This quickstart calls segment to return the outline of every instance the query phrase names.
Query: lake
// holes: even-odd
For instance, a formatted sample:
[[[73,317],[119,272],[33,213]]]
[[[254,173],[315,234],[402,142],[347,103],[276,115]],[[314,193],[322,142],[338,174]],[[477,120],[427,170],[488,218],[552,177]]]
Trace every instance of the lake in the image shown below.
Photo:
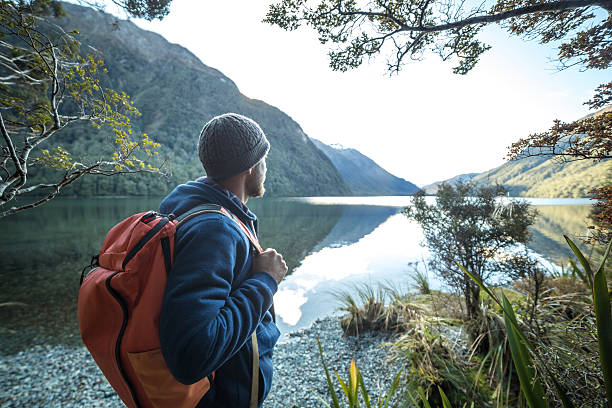
[[[410,263],[427,259],[427,250],[421,247],[422,233],[418,225],[407,220],[399,211],[411,202],[409,197],[318,197],[250,200],[248,205],[260,218],[260,240],[263,247],[273,247],[284,255],[290,271],[275,296],[275,305],[280,329],[283,334],[309,325],[318,318],[334,312],[339,306],[334,294],[360,284],[387,284],[408,288],[410,284]],[[0,353],[9,354],[40,344],[81,345],[76,316],[76,302],[81,271],[98,251],[107,231],[120,220],[134,213],[158,208],[160,198],[104,198],[70,199],[55,199],[46,205],[0,220]],[[587,199],[528,199],[540,213],[533,231],[532,250],[558,264],[566,262],[569,252],[561,234],[584,235],[591,202]],[[442,287],[442,283],[430,275],[432,287]]]

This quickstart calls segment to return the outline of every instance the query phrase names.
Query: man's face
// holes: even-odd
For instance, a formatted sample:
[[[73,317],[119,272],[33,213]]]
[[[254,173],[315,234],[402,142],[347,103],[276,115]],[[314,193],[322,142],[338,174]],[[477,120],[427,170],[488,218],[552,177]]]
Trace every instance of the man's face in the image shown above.
[[[253,167],[253,171],[247,179],[246,184],[246,192],[249,198],[253,198],[262,197],[265,192],[264,184],[266,176],[267,169],[266,164],[266,158],[264,157],[258,164]]]

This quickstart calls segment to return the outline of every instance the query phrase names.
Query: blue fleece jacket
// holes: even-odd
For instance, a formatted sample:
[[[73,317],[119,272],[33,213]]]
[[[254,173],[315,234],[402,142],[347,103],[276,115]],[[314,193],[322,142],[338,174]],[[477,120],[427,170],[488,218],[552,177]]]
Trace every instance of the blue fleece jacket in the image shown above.
[[[243,231],[229,217],[212,213],[197,216],[181,225],[175,237],[174,260],[165,291],[160,318],[160,338],[162,353],[171,372],[178,381],[189,385],[215,372],[212,388],[199,403],[197,407],[236,408],[247,408],[251,390],[252,354],[251,333],[256,330],[259,350],[260,380],[259,397],[260,407],[270,389],[273,375],[272,352],[280,334],[269,312],[278,283],[264,271],[251,271],[251,265],[256,252]],[[237,216],[257,234],[257,218],[246,207],[232,199],[232,193],[208,183],[203,178],[177,186],[160,206],[160,213],[179,215],[200,204],[213,203],[221,205]]]

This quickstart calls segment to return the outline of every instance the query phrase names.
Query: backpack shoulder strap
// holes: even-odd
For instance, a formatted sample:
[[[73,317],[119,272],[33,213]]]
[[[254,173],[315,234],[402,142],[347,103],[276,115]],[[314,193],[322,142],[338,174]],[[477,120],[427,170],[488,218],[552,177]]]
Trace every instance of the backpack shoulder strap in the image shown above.
[[[223,210],[222,206],[215,204],[205,203],[207,204],[201,204],[187,211],[179,216],[175,218],[178,222],[176,226],[178,228],[185,222],[190,219],[198,215],[206,213],[218,213],[223,215],[227,215]]]
[[[216,204],[207,203],[205,204],[201,204],[182,214],[176,218],[178,222],[175,228],[179,228],[183,223],[196,216],[206,213],[217,213],[226,216],[234,221],[247,237],[254,247],[261,253],[263,251],[256,237],[240,219],[224,207]]]
[[[175,219],[179,222],[175,225],[177,229],[185,222],[190,219],[201,214],[208,213],[218,213],[228,217],[233,220],[248,238],[252,245],[262,254],[263,251],[256,237],[240,219],[228,210],[220,205],[207,203],[199,205],[184,213]],[[257,336],[255,330],[251,337],[253,354],[252,371],[252,377],[251,392],[249,408],[257,408],[259,381],[259,357]]]

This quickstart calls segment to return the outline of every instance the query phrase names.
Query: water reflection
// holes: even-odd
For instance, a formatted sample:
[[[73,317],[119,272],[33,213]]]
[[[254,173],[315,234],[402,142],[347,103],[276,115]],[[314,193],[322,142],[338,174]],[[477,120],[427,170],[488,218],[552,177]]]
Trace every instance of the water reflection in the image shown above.
[[[281,199],[251,200],[249,205],[260,219],[260,238],[263,246],[277,248],[285,257],[292,273],[281,284],[275,299],[281,330],[285,332],[310,324],[313,320],[334,310],[338,305],[328,291],[342,288],[351,283],[387,281],[394,285],[407,284],[407,263],[428,255],[421,246],[422,234],[418,225],[410,222],[397,211],[409,202],[409,197],[389,198],[369,197],[364,200],[353,197],[339,199]],[[55,200],[45,206],[0,220],[0,353],[11,353],[42,343],[81,345],[76,319],[76,300],[80,270],[98,250],[107,231],[120,220],[134,213],[157,208],[160,198],[127,198],[123,199],[67,199]],[[564,200],[542,202],[548,206],[538,206],[541,215],[534,228],[534,239],[531,247],[536,251],[557,261],[566,261],[568,253],[562,233],[579,234],[584,231],[584,222],[590,207],[582,205],[550,205]]]
[[[558,265],[562,265],[566,263],[570,254],[567,244],[563,237],[564,234],[569,236],[583,250],[587,249],[581,244],[580,237],[585,237],[588,233],[587,226],[591,224],[588,219],[591,210],[591,206],[585,205],[566,205],[562,206],[554,205],[543,205],[536,207],[539,214],[533,227],[532,226],[533,237],[528,246],[535,251],[541,254]]]

